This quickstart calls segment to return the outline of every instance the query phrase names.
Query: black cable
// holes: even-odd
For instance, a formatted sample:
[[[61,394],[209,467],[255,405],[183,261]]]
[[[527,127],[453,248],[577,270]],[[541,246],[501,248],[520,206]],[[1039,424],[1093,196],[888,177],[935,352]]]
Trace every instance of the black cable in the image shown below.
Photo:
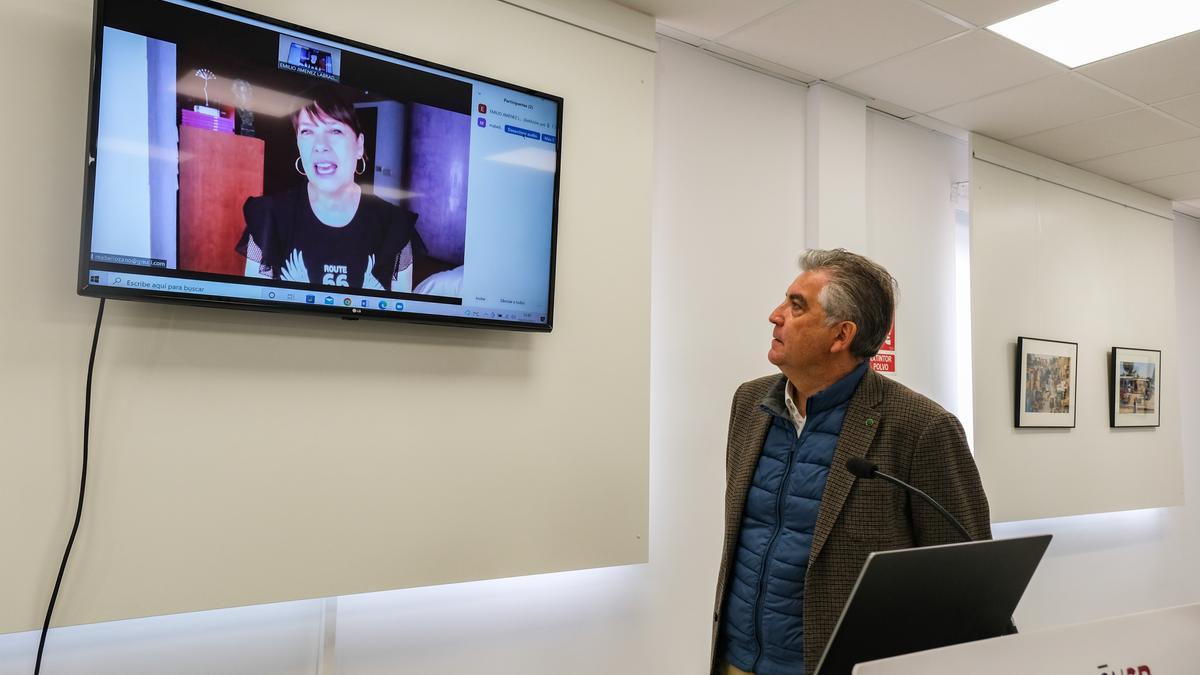
[[[44,647],[54,608],[70,553],[80,524],[84,501],[88,464],[88,453],[90,422],[90,411],[93,371],[106,299],[100,298],[88,365],[86,382],[82,453],[82,466],[78,499],[74,522],[63,556],[50,600],[48,606],[39,641],[34,671],[34,675],[39,675]]]

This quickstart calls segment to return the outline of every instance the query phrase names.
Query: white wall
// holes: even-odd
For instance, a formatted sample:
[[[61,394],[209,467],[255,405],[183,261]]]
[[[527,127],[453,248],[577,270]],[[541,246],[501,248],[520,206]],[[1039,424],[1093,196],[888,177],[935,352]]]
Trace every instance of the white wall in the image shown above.
[[[866,248],[864,253],[884,265],[897,280],[901,294],[896,313],[896,379],[931,398],[950,411],[960,415],[957,380],[958,364],[955,328],[960,318],[956,304],[955,259],[955,207],[952,197],[952,185],[967,178],[967,148],[962,141],[871,110],[866,119],[867,180],[866,201]]]
[[[805,234],[807,247],[823,249],[842,248],[862,252],[867,248],[867,183],[868,137],[866,120],[868,113],[864,99],[818,81],[808,89],[806,112],[806,189]]]
[[[972,263],[974,408],[976,457],[996,522],[1178,505],[1182,503],[1179,389],[1176,320],[1173,221],[1126,206],[1101,192],[1100,197],[1037,178],[1042,158],[1033,157],[1021,172],[975,158],[972,167]],[[1076,342],[1075,428],[1045,429],[1013,427],[1017,336]],[[1108,356],[1116,345],[1162,350],[1161,427],[1110,429]]]
[[[42,670],[45,675],[316,675],[322,640],[322,600],[312,600],[190,613],[51,629],[47,640]],[[28,675],[32,673],[39,636],[36,631],[0,635],[0,675]]]
[[[1016,622],[1026,630],[1089,620],[1200,601],[1200,575],[1196,575],[1196,561],[1200,559],[1200,504],[1195,497],[1200,491],[1200,433],[1193,424],[1180,425],[1183,459],[1184,506],[998,524],[993,528],[996,535],[1006,537],[1049,532],[1056,536],[1017,613]],[[1173,226],[1176,312],[1180,349],[1189,350],[1191,336],[1200,335],[1200,270],[1195,263],[1200,257],[1200,221],[1177,213]],[[1172,376],[1179,384],[1178,409],[1192,415],[1200,405],[1200,361],[1181,357]],[[1086,464],[1072,480],[1088,480]]]
[[[726,428],[733,391],[740,382],[774,371],[765,358],[772,330],[767,318],[796,273],[796,255],[803,246],[805,122],[805,94],[803,88],[732,66],[668,39],[661,39],[658,66],[655,197],[652,269],[652,498],[651,566],[654,572],[655,666],[635,670],[656,673],[702,673],[707,666],[715,583],[722,536]]]
[[[666,40],[658,64],[652,302],[650,564],[385,592],[338,599],[335,672],[359,675],[418,673],[609,674],[639,664],[650,673],[696,673],[705,668],[721,533],[725,427],[732,390],[739,382],[771,371],[764,357],[769,341],[768,313],[794,273],[795,254],[803,245],[804,89],[726,63]],[[101,675],[160,672],[178,662],[198,664],[195,671],[293,675],[318,673],[320,604],[287,603],[51,631],[45,674],[73,673],[86,658],[89,672]],[[27,674],[36,645],[35,633],[0,635],[0,675]],[[264,627],[257,640],[239,640],[238,633],[248,623]]]
[[[54,619],[61,625],[408,587],[643,562],[648,553],[650,247],[654,52],[497,0],[361,0],[329,13],[322,3],[239,0],[244,8],[565,97],[553,334],[535,334],[269,314],[110,301],[96,363],[87,508]],[[24,67],[11,71],[26,106],[4,109],[12,161],[0,165],[0,183],[11,191],[0,237],[19,247],[4,266],[14,292],[0,296],[0,312],[15,318],[0,329],[0,444],[7,460],[0,474],[0,632],[39,627],[76,504],[84,373],[97,301],[74,295],[92,6],[80,0],[6,4],[0,12],[0,40],[22,54]],[[652,37],[652,19],[611,3],[606,13],[632,17]],[[148,227],[147,164],[143,156],[138,209]],[[134,40],[135,62],[146,82],[146,44]]]
[[[649,564],[340,597],[338,604],[336,670],[338,674],[471,673],[551,675],[623,672],[636,663],[646,672],[687,675],[703,672],[707,657],[713,585],[720,545],[725,428],[729,398],[737,382],[767,372],[767,312],[790,279],[796,251],[803,247],[804,179],[804,90],[730,65],[673,42],[663,40],[657,67],[655,204],[652,255],[650,560]],[[1200,555],[1200,507],[1181,508],[997,525],[1000,537],[1052,530],[1057,542],[1018,611],[1017,620],[1028,630],[1200,598],[1200,580],[1191,569]],[[48,645],[47,675],[84,672],[100,675],[212,672],[263,675],[318,674],[320,601],[260,606],[54,630]],[[957,164],[937,167],[933,159],[948,141],[911,127],[877,120],[873,129],[880,178],[887,166],[906,167],[905,147],[925,158],[921,171],[957,176]],[[1179,331],[1186,335],[1200,334],[1200,308],[1187,301],[1200,293],[1200,223],[1181,217],[1175,229]],[[37,634],[0,635],[0,675],[30,673]],[[1200,490],[1200,433],[1184,428],[1186,489]],[[1200,363],[1181,363],[1181,410],[1195,410],[1200,401]],[[890,190],[881,187],[870,210],[885,224]],[[921,205],[914,199],[905,213],[939,212],[939,205]],[[922,301],[906,293],[901,312]]]

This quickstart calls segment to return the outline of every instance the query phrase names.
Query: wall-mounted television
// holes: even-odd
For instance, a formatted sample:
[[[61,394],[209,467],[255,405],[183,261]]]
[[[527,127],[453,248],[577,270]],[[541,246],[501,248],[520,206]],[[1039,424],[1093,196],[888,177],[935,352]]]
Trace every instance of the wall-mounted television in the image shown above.
[[[552,327],[555,250],[563,104],[562,98],[214,3],[179,0],[98,0],[95,5],[93,56],[78,289],[81,295],[546,331]]]

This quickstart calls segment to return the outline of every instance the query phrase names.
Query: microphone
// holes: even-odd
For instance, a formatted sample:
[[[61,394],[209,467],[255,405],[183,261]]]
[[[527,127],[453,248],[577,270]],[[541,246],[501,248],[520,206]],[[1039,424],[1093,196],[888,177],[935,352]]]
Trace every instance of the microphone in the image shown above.
[[[862,457],[852,457],[846,463],[846,468],[856,477],[866,479],[882,478],[920,497],[942,514],[968,542],[974,540],[964,527],[944,508],[924,492],[888,474],[879,471],[877,465]],[[1005,634],[1015,634],[1019,632],[1014,621],[1010,618]]]
[[[958,520],[953,517],[950,513],[926,493],[897,478],[878,470],[877,465],[862,457],[852,457],[846,463],[846,468],[856,477],[866,479],[882,478],[920,497],[937,511],[968,541],[974,540]]]

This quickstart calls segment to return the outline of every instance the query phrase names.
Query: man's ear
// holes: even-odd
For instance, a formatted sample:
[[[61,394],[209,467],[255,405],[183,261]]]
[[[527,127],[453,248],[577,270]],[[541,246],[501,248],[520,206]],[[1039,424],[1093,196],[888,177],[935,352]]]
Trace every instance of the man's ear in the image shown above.
[[[830,353],[836,353],[844,351],[848,352],[853,341],[857,333],[857,326],[854,322],[848,321],[843,321],[836,325],[837,331],[835,334],[833,343],[830,349]]]

